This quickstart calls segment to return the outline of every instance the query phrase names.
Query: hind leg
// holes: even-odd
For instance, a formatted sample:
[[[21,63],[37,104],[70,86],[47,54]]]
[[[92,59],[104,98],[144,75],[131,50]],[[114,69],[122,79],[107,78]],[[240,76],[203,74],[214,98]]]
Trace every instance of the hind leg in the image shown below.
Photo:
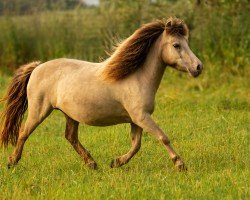
[[[142,128],[138,126],[137,125],[132,123],[131,126],[131,132],[132,146],[130,150],[125,154],[113,160],[112,161],[110,165],[111,168],[118,167],[119,167],[129,162],[129,161],[139,150],[141,146],[141,142]]]
[[[84,161],[88,167],[92,169],[96,169],[97,168],[97,164],[96,163],[93,159],[89,152],[85,149],[79,141],[78,138],[78,128],[79,122],[76,121],[65,115],[66,117],[66,124],[65,137],[70,143],[76,151]]]
[[[44,119],[51,113],[52,109],[52,107],[51,106],[47,104],[47,105],[39,106],[39,104],[30,104],[33,105],[29,107],[28,110],[28,115],[23,131],[20,131],[16,146],[13,152],[9,158],[8,168],[18,163],[18,162],[21,158],[22,153],[24,145],[26,141],[31,134],[36,128],[39,124],[41,124]]]

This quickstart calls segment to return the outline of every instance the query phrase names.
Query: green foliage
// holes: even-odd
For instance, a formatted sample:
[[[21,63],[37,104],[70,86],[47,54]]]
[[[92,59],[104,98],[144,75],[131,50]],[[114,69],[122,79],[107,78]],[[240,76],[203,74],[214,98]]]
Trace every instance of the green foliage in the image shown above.
[[[0,15],[11,14],[21,14],[19,15],[26,14],[30,14],[48,10],[63,10],[72,9],[80,6],[84,6],[85,5],[83,1],[79,0],[36,0],[34,1],[30,0],[1,0],[0,3]]]
[[[245,69],[249,67],[250,47],[249,40],[250,42],[250,34],[249,27],[250,23],[246,20],[249,16],[249,12],[246,4],[233,4],[229,6],[227,4],[219,6],[212,6],[208,5],[196,10],[197,14],[193,19],[194,24],[195,22],[194,28],[191,33],[192,37],[192,44],[195,48],[202,59],[213,63],[219,65],[217,72],[220,73],[226,72],[230,72],[234,74],[243,74]],[[201,24],[198,27],[197,24]]]
[[[248,73],[247,68],[249,68],[249,43],[250,39],[249,16],[249,4],[245,1],[198,1],[187,0],[169,1],[152,1],[145,0],[135,1],[131,0],[127,1],[110,0],[108,1],[100,1],[100,7],[94,8],[81,8],[70,11],[51,11],[21,16],[8,15],[0,17],[0,66],[3,67],[15,68],[22,64],[35,60],[40,60],[45,61],[59,57],[68,57],[81,59],[98,62],[101,57],[105,57],[105,50],[108,51],[112,48],[115,40],[128,37],[142,24],[150,21],[156,19],[166,18],[174,15],[184,19],[189,26],[191,31],[190,44],[195,53],[201,58],[205,65],[213,63],[211,70],[214,74],[229,73],[237,75],[242,75]]]
[[[85,58],[92,61],[96,60],[99,56],[104,54],[103,50],[100,49],[102,45],[98,29],[89,28],[93,26],[100,28],[99,21],[100,17],[96,17],[98,11],[92,10],[79,10],[81,11],[68,12],[44,13],[30,16],[12,17],[7,16],[1,18],[2,30],[0,33],[1,46],[0,59],[1,66],[15,67],[33,60],[41,60],[45,61],[53,58],[64,57]],[[90,21],[94,16],[97,21]]]

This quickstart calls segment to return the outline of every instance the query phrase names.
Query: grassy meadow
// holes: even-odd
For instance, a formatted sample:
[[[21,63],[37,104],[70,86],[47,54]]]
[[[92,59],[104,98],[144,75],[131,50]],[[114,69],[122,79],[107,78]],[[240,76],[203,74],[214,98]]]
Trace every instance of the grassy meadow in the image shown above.
[[[92,127],[81,125],[80,130],[80,139],[85,147],[90,150],[93,156],[99,165],[99,169],[95,171],[90,170],[84,166],[83,162],[64,137],[65,120],[63,115],[56,111],[36,130],[26,143],[22,159],[14,169],[7,169],[6,164],[8,156],[13,149],[1,150],[0,159],[0,199],[7,199],[89,199],[249,199],[249,113],[250,109],[248,92],[249,84],[248,79],[243,77],[224,76],[218,79],[208,78],[206,71],[199,79],[193,79],[171,69],[167,69],[157,95],[154,117],[160,126],[168,133],[173,145],[183,158],[189,169],[187,173],[179,173],[175,171],[172,163],[162,145],[147,133],[143,133],[142,147],[138,154],[125,166],[113,170],[108,166],[113,158],[127,152],[130,147],[129,125],[121,125],[103,128]],[[9,80],[9,76],[2,76],[1,81],[1,88],[5,88]]]
[[[250,38],[247,5],[238,3],[215,5],[204,5],[200,8],[191,5],[190,1],[177,0],[176,3],[165,3],[150,5],[130,1],[125,5],[120,1],[112,1],[108,7],[94,8],[82,10],[43,12],[37,14],[17,16],[0,16],[0,96],[2,97],[11,79],[11,75],[14,68],[23,63],[38,59],[44,61],[58,57],[68,57],[94,61],[98,61],[100,57],[105,57],[104,49],[109,50],[113,39],[127,37],[141,24],[155,18],[172,15],[176,15],[185,19],[191,28],[190,46],[203,62],[205,70],[199,78],[194,79],[183,73],[167,68],[156,97],[156,107],[153,116],[162,129],[166,131],[174,147],[184,160],[188,168],[187,172],[181,173],[176,171],[163,146],[154,138],[147,133],[143,133],[142,146],[140,150],[130,162],[120,168],[111,169],[109,165],[112,159],[127,152],[130,147],[129,125],[125,124],[103,128],[81,125],[79,131],[80,141],[91,153],[98,165],[98,170],[94,171],[88,169],[78,155],[64,137],[65,121],[63,114],[55,110],[35,131],[27,141],[24,149],[22,158],[16,167],[7,170],[7,158],[14,148],[0,149],[0,199],[200,199],[250,199],[250,190],[249,123],[250,102],[249,89],[250,85],[249,42]],[[0,103],[0,112],[4,104]]]

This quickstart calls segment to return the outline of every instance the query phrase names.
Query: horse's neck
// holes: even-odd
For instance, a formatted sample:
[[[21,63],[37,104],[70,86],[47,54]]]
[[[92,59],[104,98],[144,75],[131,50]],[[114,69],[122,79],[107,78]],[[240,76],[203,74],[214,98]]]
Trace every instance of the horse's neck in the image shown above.
[[[161,49],[162,51],[161,42],[161,36],[160,36],[151,48],[149,52],[145,62],[143,66],[139,72],[140,79],[142,82],[142,86],[146,87],[144,88],[152,92],[152,95],[155,95],[158,89],[163,76],[165,70],[165,66],[162,60],[161,55]]]

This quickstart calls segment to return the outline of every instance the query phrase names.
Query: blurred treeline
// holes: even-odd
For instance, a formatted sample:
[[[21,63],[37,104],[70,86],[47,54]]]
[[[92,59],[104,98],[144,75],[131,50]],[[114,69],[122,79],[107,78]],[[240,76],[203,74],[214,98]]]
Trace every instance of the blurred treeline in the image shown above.
[[[36,12],[40,12],[50,10],[66,10],[73,9],[77,7],[83,7],[87,6],[84,1],[85,0],[1,0],[0,3],[0,15],[12,14],[17,15],[32,14]]]
[[[169,16],[176,16],[185,20],[191,30],[190,43],[192,50],[207,64],[211,64],[218,73],[227,72],[238,75],[243,75],[249,65],[250,51],[249,40],[250,42],[250,3],[246,0],[136,0],[100,0],[100,5],[97,7],[88,7],[79,0],[1,0],[0,7],[0,67],[3,68],[13,69],[20,65],[33,60],[40,60],[45,61],[60,57],[68,57],[98,62],[103,57],[107,57],[105,52],[110,50],[115,40],[128,37],[142,24],[155,19],[167,18]]]

